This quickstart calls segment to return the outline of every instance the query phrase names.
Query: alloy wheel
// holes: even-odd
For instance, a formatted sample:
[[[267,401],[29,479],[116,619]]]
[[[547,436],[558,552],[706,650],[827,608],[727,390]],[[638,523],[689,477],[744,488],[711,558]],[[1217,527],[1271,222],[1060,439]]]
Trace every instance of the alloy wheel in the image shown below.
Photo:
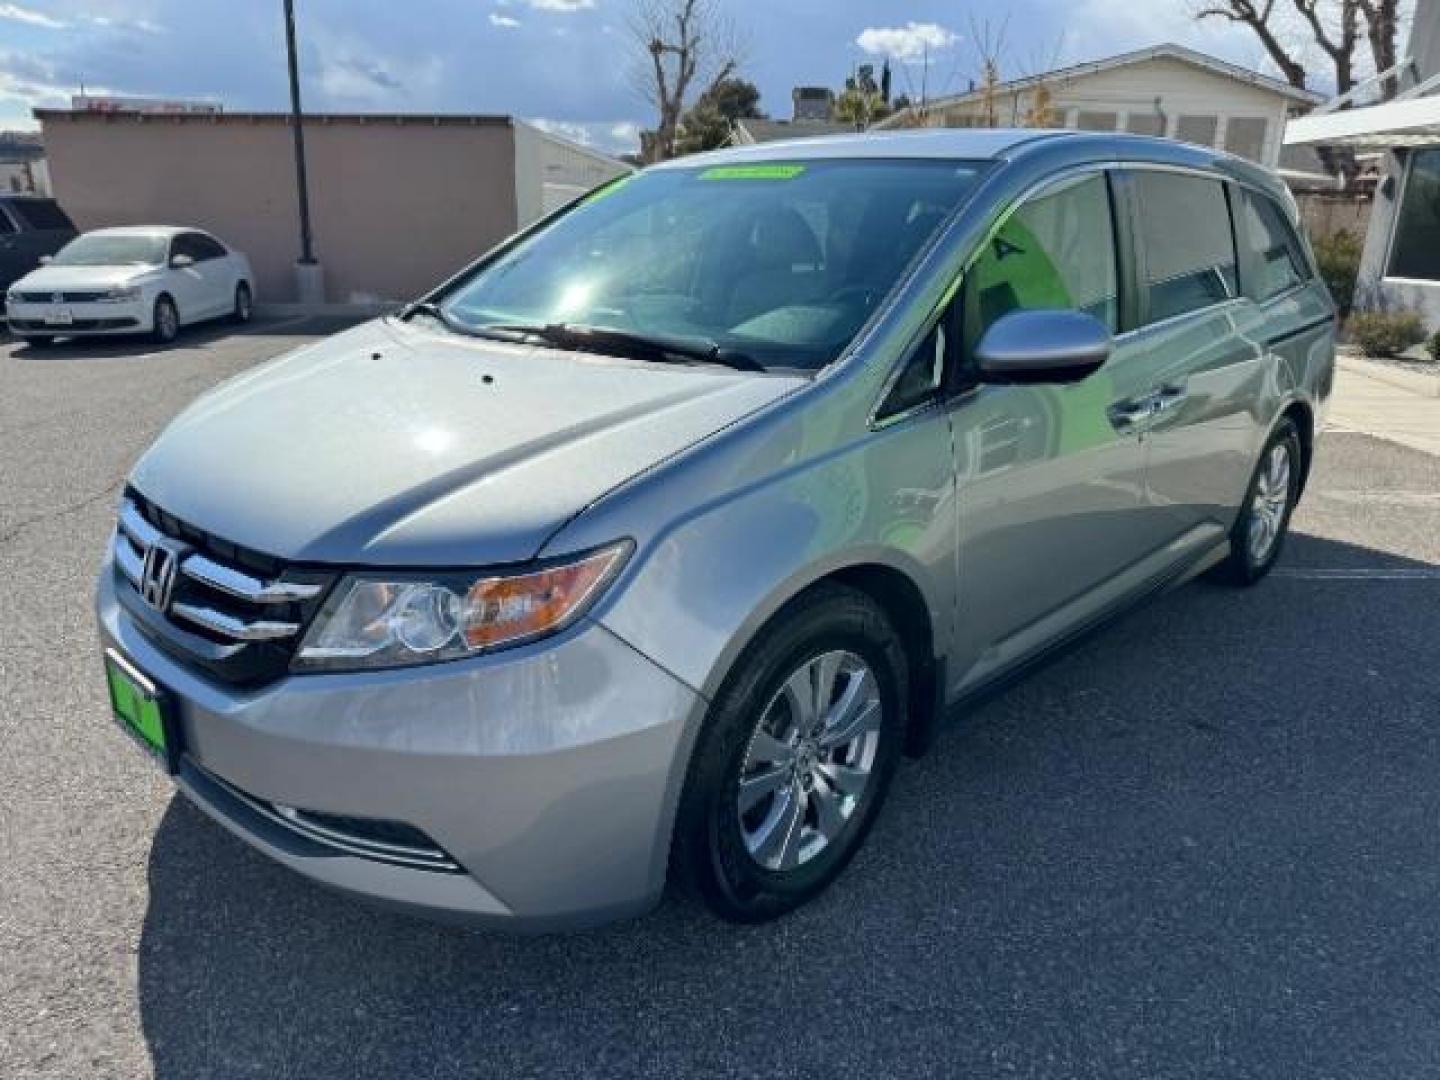
[[[1291,457],[1287,445],[1282,441],[1272,446],[1258,476],[1252,502],[1248,538],[1249,553],[1255,563],[1262,563],[1272,552],[1284,526],[1290,499],[1291,473]]]
[[[751,857],[765,870],[785,872],[810,861],[832,844],[855,812],[871,783],[882,726],[883,710],[879,684],[865,660],[849,651],[831,651],[807,660],[787,678],[764,710],[751,738],[740,775],[737,809],[742,839]]]

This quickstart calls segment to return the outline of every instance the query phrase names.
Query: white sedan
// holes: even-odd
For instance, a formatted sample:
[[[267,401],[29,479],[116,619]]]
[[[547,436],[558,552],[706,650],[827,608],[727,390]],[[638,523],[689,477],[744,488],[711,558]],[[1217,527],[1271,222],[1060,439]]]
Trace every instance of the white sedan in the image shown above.
[[[202,230],[174,227],[125,227],[94,230],[73,240],[35,270],[14,282],[6,292],[6,315],[11,333],[35,345],[48,345],[55,337],[147,333],[160,342],[173,341],[182,325],[220,317],[247,322],[253,311],[253,275],[247,258]]]

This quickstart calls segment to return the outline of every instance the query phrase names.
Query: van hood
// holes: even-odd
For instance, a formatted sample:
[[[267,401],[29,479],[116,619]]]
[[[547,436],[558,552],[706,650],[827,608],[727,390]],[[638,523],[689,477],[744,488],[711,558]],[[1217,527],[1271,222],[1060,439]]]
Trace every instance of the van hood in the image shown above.
[[[288,560],[382,566],[467,567],[532,559],[559,526],[626,479],[805,384],[802,377],[733,373],[722,369],[658,365],[456,337],[418,325],[379,319],[249,371],[201,397],[177,417],[135,466],[131,481],[143,496],[192,526],[248,548]]]

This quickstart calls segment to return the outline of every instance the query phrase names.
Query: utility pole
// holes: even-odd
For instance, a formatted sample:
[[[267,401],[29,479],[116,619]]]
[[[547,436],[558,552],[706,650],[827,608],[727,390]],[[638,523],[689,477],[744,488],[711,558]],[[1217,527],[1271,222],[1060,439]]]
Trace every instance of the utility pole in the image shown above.
[[[297,263],[297,289],[301,303],[321,303],[324,298],[323,278],[320,266],[314,256],[309,206],[306,158],[300,92],[293,0],[283,0],[291,109],[291,122],[294,150],[300,234],[301,255]]]

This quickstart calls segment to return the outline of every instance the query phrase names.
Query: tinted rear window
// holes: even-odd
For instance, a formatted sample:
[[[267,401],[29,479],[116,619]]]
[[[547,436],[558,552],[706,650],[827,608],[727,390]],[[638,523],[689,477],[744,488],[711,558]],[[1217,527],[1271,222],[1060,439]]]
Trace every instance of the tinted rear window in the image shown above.
[[[1145,322],[1150,323],[1196,311],[1230,299],[1236,295],[1236,255],[1226,192],[1218,181],[1182,174],[1159,172],[1138,172],[1134,183],[1139,206],[1138,240],[1143,251]]]
[[[73,231],[74,225],[54,200],[21,200],[10,204],[12,210],[18,214],[33,230],[60,230]]]

